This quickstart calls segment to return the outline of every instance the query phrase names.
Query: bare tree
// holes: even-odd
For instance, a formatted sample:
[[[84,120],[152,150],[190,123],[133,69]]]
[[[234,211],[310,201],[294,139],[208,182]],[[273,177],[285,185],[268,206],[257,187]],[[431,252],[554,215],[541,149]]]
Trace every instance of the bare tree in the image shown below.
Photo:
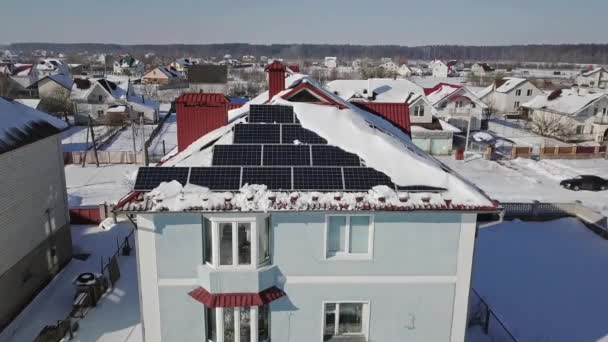
[[[15,90],[9,76],[8,75],[0,74],[0,96],[6,97],[11,98],[9,97],[14,97],[15,93]]]
[[[528,124],[530,129],[541,136],[563,139],[570,137],[575,134],[575,128],[570,119],[560,115],[544,112],[534,112]]]
[[[65,91],[62,89],[57,89],[51,94],[41,99],[40,105],[40,109],[50,114],[53,114],[57,116],[62,117],[67,121],[69,116],[74,114],[74,105],[70,98],[70,94],[69,91]]]

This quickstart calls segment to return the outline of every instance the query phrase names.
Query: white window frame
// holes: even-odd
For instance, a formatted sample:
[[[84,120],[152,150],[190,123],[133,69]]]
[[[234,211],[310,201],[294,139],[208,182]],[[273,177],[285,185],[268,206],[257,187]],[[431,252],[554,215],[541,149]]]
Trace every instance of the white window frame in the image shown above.
[[[369,260],[373,259],[373,252],[375,223],[374,215],[368,214],[327,214],[325,218],[324,246],[323,255],[323,260]],[[356,217],[359,216],[369,217],[368,246],[368,253],[353,253],[349,252],[350,248],[350,235],[351,231],[350,220],[351,217]],[[345,217],[346,221],[345,248],[346,252],[339,252],[335,254],[330,254],[328,250],[328,245],[329,223],[330,217]]]
[[[533,90],[532,89],[528,89],[527,91],[527,95],[528,97],[533,95]]]
[[[363,304],[362,317],[362,334],[351,334],[335,335],[340,336],[359,336],[363,335],[364,339],[368,342],[369,338],[370,308],[370,301],[352,300],[342,300],[338,301],[326,300],[322,302],[321,311],[322,322],[321,329],[321,337],[320,341],[323,341],[324,337],[325,325],[325,308],[326,304],[335,304],[336,306],[335,329],[337,333],[339,326],[339,304]]]
[[[521,96],[522,92],[522,91],[521,89],[517,89],[515,93],[515,96]]]
[[[250,338],[251,342],[267,342],[271,340],[269,333],[269,340],[258,341],[259,334],[258,329],[258,319],[259,307],[255,306],[250,306]],[[224,308],[219,307],[211,309],[215,311],[215,318],[217,341],[214,341],[207,336],[207,342],[224,342]],[[240,315],[241,307],[233,307],[234,311],[234,327],[235,335],[234,342],[240,342]],[[269,309],[269,329],[271,325],[271,312]],[[207,321],[205,316],[205,322]],[[206,332],[209,329],[205,329]]]
[[[212,258],[213,264],[206,262],[206,265],[216,268],[223,269],[233,269],[237,270],[242,269],[255,269],[258,267],[257,256],[258,251],[257,240],[257,222],[256,217],[207,217],[211,221],[212,233]],[[238,223],[249,223],[251,231],[251,263],[248,265],[238,265]],[[220,265],[220,238],[219,225],[222,223],[228,223],[232,224],[232,265]]]
[[[514,109],[518,109],[520,106],[520,101],[515,101],[514,104]]]

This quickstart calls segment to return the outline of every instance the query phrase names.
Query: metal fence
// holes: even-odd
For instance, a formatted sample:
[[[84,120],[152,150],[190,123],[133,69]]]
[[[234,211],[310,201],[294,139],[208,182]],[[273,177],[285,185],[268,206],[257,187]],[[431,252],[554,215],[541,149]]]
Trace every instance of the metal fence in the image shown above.
[[[469,310],[468,327],[479,326],[485,335],[490,336],[493,342],[515,342],[519,341],[515,337],[509,330],[503,322],[489,306],[473,288],[471,288],[469,299]]]

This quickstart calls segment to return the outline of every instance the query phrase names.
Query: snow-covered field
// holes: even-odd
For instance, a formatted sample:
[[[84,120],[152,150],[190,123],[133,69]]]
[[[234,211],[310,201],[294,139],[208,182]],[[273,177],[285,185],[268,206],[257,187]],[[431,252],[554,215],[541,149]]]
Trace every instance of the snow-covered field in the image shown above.
[[[92,139],[89,134],[87,145],[87,136],[88,126],[73,126],[68,129],[62,133],[62,147],[64,152],[84,151],[91,146]],[[96,137],[96,139],[102,136],[115,127],[109,126],[95,126],[94,130]]]
[[[474,260],[473,287],[488,304],[518,341],[573,342],[608,341],[608,327],[605,322],[608,309],[608,298],[605,294],[608,281],[606,266],[608,262],[608,242],[592,232],[576,219],[567,218],[554,221],[534,223],[517,221],[505,222],[480,230],[477,240]],[[475,341],[482,341],[477,333]],[[496,341],[489,338],[484,341]]]
[[[172,116],[170,116],[165,122],[161,130],[157,136],[153,140],[150,145],[149,149],[149,153],[152,155],[159,156],[163,155],[163,140],[165,144],[165,152],[168,153],[177,146],[177,129],[176,114],[168,114]]]
[[[90,257],[84,261],[73,259],[33,301],[0,335],[0,342],[10,342],[33,341],[43,327],[64,319],[71,310],[74,293],[74,287],[71,282],[79,274],[85,272],[99,272],[100,259],[103,255],[107,259],[116,251],[116,238],[123,240],[133,228],[130,224],[121,223],[108,230],[104,230],[94,226],[72,226],[72,236],[74,248],[74,253],[91,253]],[[79,321],[79,329],[72,341],[77,342],[142,342],[135,253],[130,256],[120,256],[119,261],[121,278],[113,289],[99,302],[97,307],[91,309],[85,318]]]
[[[143,142],[147,140],[153,130],[155,129],[156,125],[143,125],[143,131],[141,125],[136,125],[135,135],[133,134],[133,130],[131,126],[127,127],[122,130],[111,139],[108,142],[101,150],[108,151],[133,151],[133,141],[134,139],[137,151],[142,151]]]
[[[551,202],[558,203],[580,201],[590,208],[608,215],[608,192],[572,191],[564,189],[559,186],[559,182],[564,179],[583,174],[591,174],[608,178],[608,160],[604,159],[570,160],[546,160],[536,161],[529,159],[518,159],[495,162],[478,158],[468,161],[457,161],[452,157],[440,157],[441,160],[463,176],[477,185],[492,197],[503,202],[530,202],[536,200],[543,202]]]
[[[139,166],[139,165],[122,164],[102,165],[98,168],[93,164],[89,164],[84,168],[80,165],[67,165],[65,168],[66,182],[69,206],[74,207],[103,204],[104,202],[111,203],[115,203],[132,189],[132,185],[129,181]]]

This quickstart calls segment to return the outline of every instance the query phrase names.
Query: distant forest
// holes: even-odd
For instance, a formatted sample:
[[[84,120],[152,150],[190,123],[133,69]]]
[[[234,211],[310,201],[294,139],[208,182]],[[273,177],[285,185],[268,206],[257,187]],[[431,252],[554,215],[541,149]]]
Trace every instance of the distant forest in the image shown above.
[[[321,59],[326,56],[336,56],[343,62],[365,57],[372,58],[390,57],[398,61],[409,60],[454,59],[466,61],[496,61],[562,63],[579,63],[608,64],[608,44],[526,45],[500,46],[471,46],[445,45],[412,47],[392,45],[365,46],[361,45],[301,44],[283,44],[261,45],[235,43],[231,44],[210,44],[192,45],[182,44],[160,45],[124,45],[87,43],[79,44],[35,43],[14,43],[7,47],[12,50],[30,53],[37,49],[72,54],[85,52],[89,54],[104,53],[116,54],[123,53],[130,53],[134,55],[143,55],[150,52],[166,57],[181,57],[186,56],[210,58],[223,56],[230,53],[235,59],[245,55],[274,57],[295,60]]]

